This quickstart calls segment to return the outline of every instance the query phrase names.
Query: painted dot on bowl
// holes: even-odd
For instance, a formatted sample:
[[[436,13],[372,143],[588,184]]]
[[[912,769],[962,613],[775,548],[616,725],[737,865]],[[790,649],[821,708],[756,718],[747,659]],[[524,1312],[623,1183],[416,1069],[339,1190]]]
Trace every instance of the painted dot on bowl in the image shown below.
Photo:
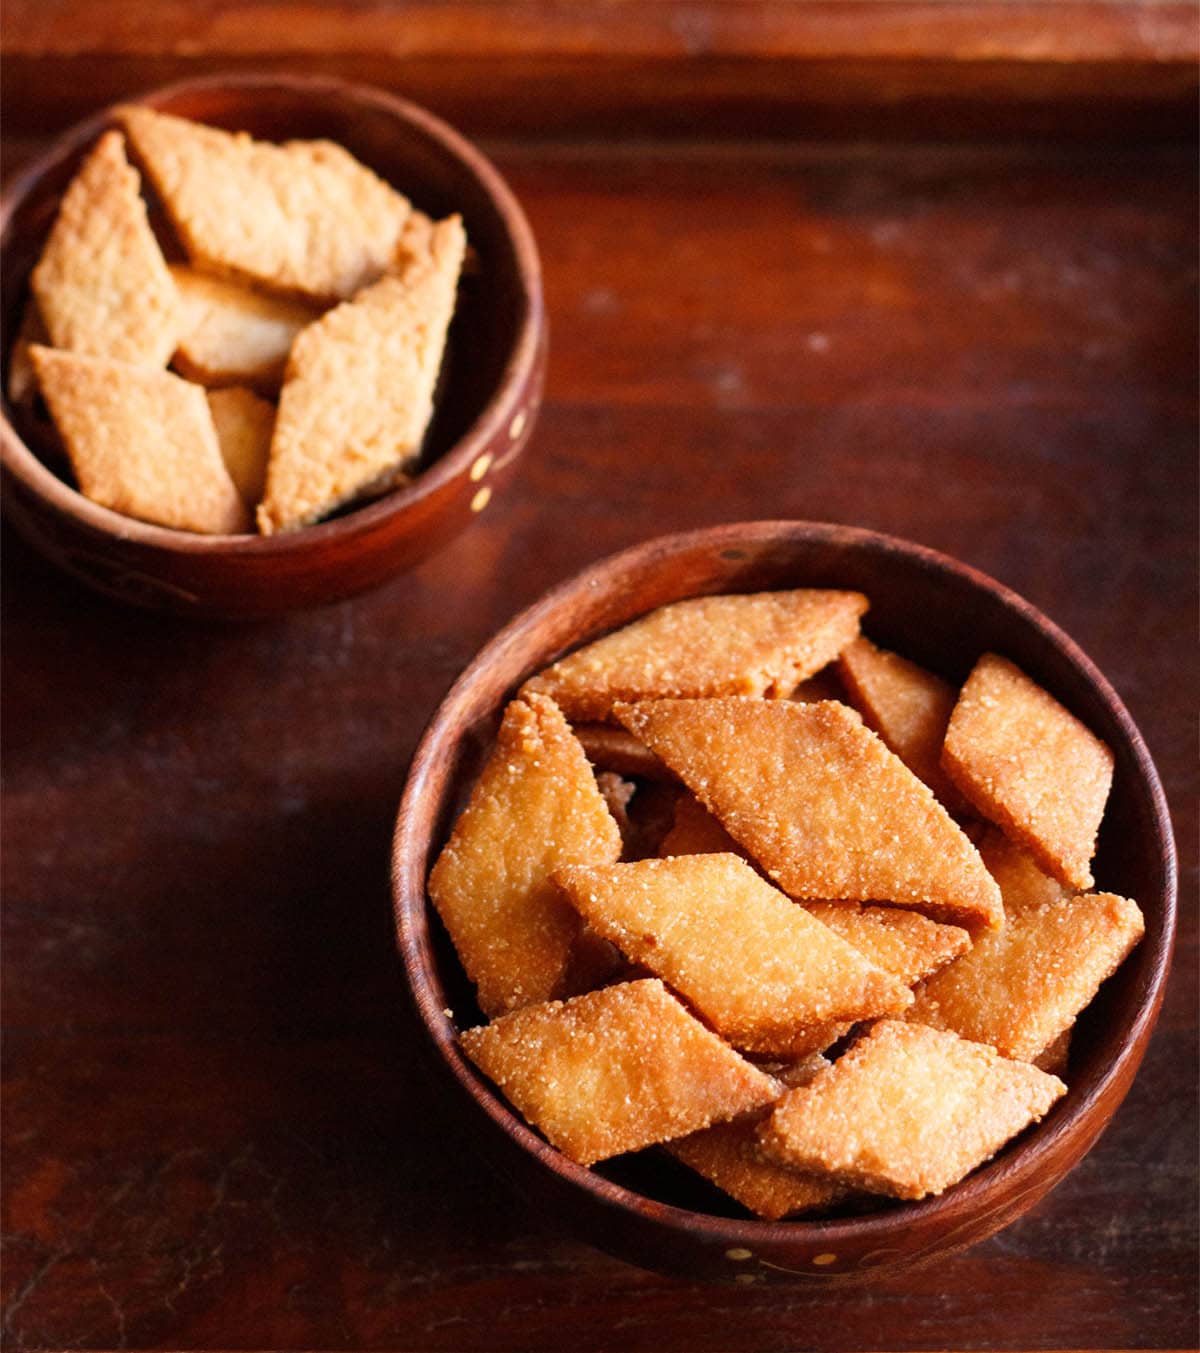
[[[825,1252],[814,1256],[812,1261],[815,1266],[827,1266],[837,1261],[837,1256],[835,1253]]]
[[[492,453],[488,452],[479,456],[472,465],[469,472],[470,481],[476,482],[482,479],[492,464],[493,458]]]
[[[726,1258],[736,1261],[743,1261],[752,1258],[752,1251],[748,1249],[739,1247],[735,1247],[726,1250],[725,1254]]]
[[[492,496],[492,489],[488,486],[484,486],[475,494],[471,501],[470,506],[471,511],[476,513],[480,512],[486,507]]]
[[[509,431],[510,438],[514,441],[520,437],[526,425],[526,414],[524,410],[520,410],[513,418],[510,424]]]

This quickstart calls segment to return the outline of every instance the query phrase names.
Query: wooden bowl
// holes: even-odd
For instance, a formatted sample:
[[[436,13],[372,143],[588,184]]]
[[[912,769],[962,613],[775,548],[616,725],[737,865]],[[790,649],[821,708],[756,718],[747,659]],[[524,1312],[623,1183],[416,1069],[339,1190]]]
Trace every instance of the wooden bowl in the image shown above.
[[[1126,1094],[1142,1058],[1162,999],[1174,932],[1175,856],[1166,804],[1149,752],[1119,698],[1078,646],[1031,605],[989,578],[932,550],[868,531],[823,524],[759,521],[664,537],[604,560],[549,593],[495,636],[459,678],[437,710],[415,754],[396,823],[393,854],[395,923],[409,991],[437,1064],[456,1088],[479,1150],[570,1230],[629,1262],[695,1279],[861,1283],[963,1249],[1008,1225],[1039,1200],[1089,1149]],[[870,1214],[772,1223],[749,1219],[733,1203],[656,1151],[643,1152],[590,1169],[577,1166],[531,1130],[458,1051],[456,1032],[482,1021],[471,990],[425,894],[425,879],[492,739],[503,706],[522,681],[562,652],[668,602],[702,594],[798,587],[857,588],[872,599],[865,627],[873,638],[960,683],[983,651],[1005,653],[1107,741],[1116,756],[1114,783],[1094,865],[1099,887],[1135,898],[1146,915],[1147,935],[1074,1027],[1068,1094],[1044,1119],[945,1195],[916,1203],[883,1203]]]
[[[447,380],[427,439],[426,468],[411,484],[321,524],[277,536],[205,536],[147,524],[101,507],[81,495],[23,440],[15,412],[5,403],[0,438],[5,510],[15,527],[44,555],[108,595],[141,605],[198,615],[253,618],[339,599],[380,582],[417,562],[469,524],[507,479],[529,437],[541,399],[546,351],[546,330],[538,256],[529,226],[510,190],[488,160],[448,126],[415,105],[375,89],[314,77],[225,75],[174,84],[140,99],[154,108],[267,139],[328,137],[340,143],[433,216],[459,211],[480,262],[479,276],[465,283],[449,341]],[[35,263],[63,192],[84,154],[113,119],[110,109],[73,128],[10,185],[0,200],[4,304],[3,331],[7,341],[15,332]]]

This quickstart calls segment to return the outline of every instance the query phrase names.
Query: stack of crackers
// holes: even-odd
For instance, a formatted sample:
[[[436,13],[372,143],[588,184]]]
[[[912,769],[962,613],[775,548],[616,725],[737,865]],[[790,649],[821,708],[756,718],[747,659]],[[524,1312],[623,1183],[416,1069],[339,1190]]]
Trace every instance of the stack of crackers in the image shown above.
[[[961,689],[861,636],[868,599],[857,592],[802,590],[696,598],[667,606],[569,655],[526,682],[504,713],[494,749],[428,879],[431,897],[490,1022],[461,1033],[461,1048],[550,1143],[583,1165],[659,1146],[759,1216],[773,1219],[825,1209],[870,1195],[914,1200],[949,1189],[1065,1095],[1071,1025],[1144,933],[1136,903],[1094,890],[1090,865],[1112,775],[1112,752],[1065,708],[1002,655],[983,654]]]
[[[117,512],[177,529],[206,533],[283,532],[316,522],[337,509],[406,483],[416,467],[428,425],[467,243],[459,216],[434,222],[337,144],[325,141],[272,144],[136,106],[120,110],[67,189],[31,281],[32,293],[10,361],[8,391],[13,405],[29,409],[40,391],[82,493]],[[137,164],[152,189],[155,213],[148,211]]]

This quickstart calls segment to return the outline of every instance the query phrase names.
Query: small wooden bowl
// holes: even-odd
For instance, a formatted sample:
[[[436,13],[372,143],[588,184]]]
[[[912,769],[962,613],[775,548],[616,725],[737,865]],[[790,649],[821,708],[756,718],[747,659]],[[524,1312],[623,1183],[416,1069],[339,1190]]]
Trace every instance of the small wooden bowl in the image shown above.
[[[990,1236],[1025,1212],[1085,1154],[1120,1104],[1142,1059],[1161,1001],[1175,929],[1175,854],[1166,804],[1149,751],[1117,695],[1078,647],[1031,605],[981,573],[917,545],[864,530],[812,523],[763,522],[725,526],[658,539],[602,561],[551,592],[495,636],[455,683],[429,725],[412,761],[393,840],[393,891],[398,942],[417,1015],[428,1033],[435,1061],[457,1088],[480,1151],[572,1231],[629,1262],[686,1277],[757,1282],[790,1279],[851,1284],[927,1263]],[[1114,784],[1094,867],[1100,887],[1138,899],[1147,919],[1146,937],[1074,1027],[1068,1094],[1045,1118],[945,1195],[917,1203],[885,1203],[869,1214],[772,1223],[755,1220],[658,1152],[644,1152],[591,1169],[577,1166],[530,1129],[460,1053],[456,1033],[483,1020],[447,939],[426,901],[425,879],[491,741],[503,706],[524,679],[563,652],[660,605],[694,595],[798,587],[858,588],[872,599],[865,627],[874,639],[961,683],[981,653],[994,649],[1015,661],[1109,743],[1116,757]]]
[[[147,524],[98,506],[77,492],[25,443],[6,401],[0,431],[5,511],[13,524],[40,552],[100,591],[135,604],[198,615],[249,619],[336,600],[377,584],[418,561],[467,526],[506,481],[530,435],[541,399],[546,353],[546,329],[538,256],[530,228],[512,193],[487,159],[452,129],[419,107],[381,91],[322,78],[269,75],[225,75],[180,83],[144,96],[139,101],[164,111],[271,140],[324,137],[337,141],[433,216],[460,211],[481,269],[475,285],[465,285],[451,334],[448,376],[427,441],[427,466],[412,484],[318,525],[277,536],[205,536]],[[35,263],[63,192],[84,154],[113,119],[110,109],[75,127],[14,181],[0,200],[0,241],[3,249],[4,371]]]

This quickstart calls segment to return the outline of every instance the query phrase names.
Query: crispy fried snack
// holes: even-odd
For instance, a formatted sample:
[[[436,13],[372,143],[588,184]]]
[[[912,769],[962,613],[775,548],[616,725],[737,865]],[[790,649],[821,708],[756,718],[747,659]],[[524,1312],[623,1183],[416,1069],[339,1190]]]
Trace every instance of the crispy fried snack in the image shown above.
[[[154,368],[164,367],[174,350],[182,321],[176,289],[148,221],[137,172],[126,160],[123,137],[115,130],[103,134],[63,196],[55,222],[30,282],[52,346],[85,355]]]
[[[846,693],[843,685],[839,678],[836,665],[830,665],[808,678],[797,684],[787,697],[801,703],[816,703],[826,700],[845,701]]]
[[[670,697],[787,694],[800,681],[825,666],[858,632],[858,620],[869,604],[861,593],[824,590],[802,590],[744,595],[723,595],[694,598],[668,605],[568,655],[526,683],[525,689],[551,695],[572,720],[605,720],[615,702]]]
[[[494,1015],[555,996],[564,978],[579,928],[578,916],[548,880],[553,869],[571,863],[615,863],[621,852],[620,834],[595,783],[591,767],[557,707],[543,696],[514,700],[506,710],[493,752],[429,877],[429,892],[471,980],[477,984],[479,1004],[485,1014]]]
[[[926,784],[945,807],[955,814],[965,812],[967,805],[939,765],[946,729],[958,695],[952,686],[943,679],[896,654],[878,648],[861,636],[839,654],[838,669],[851,703],[862,716],[867,726],[880,735],[888,747]]]
[[[30,352],[38,382],[66,446],[81,491],[95,502],[132,517],[178,529],[206,533],[237,533],[249,529],[249,515],[223,461],[203,390],[167,372],[33,345]]]
[[[634,829],[628,814],[628,806],[636,791],[635,785],[614,772],[608,771],[600,771],[595,774],[596,785],[610,813],[617,824],[623,841],[627,847],[633,835]]]
[[[892,907],[871,907],[856,903],[807,902],[803,905],[812,915],[855,947],[873,964],[893,974],[906,986],[930,975],[971,948],[971,935],[960,927],[937,923],[915,911]]]
[[[1064,1079],[1068,1068],[1072,1033],[1072,1029],[1066,1029],[1037,1057],[1033,1060],[1033,1064],[1043,1071]]]
[[[559,867],[551,877],[593,929],[634,961],[645,965],[675,988],[733,1045],[755,1051],[789,1050],[796,1032],[811,1024],[899,1013],[911,1003],[911,993],[897,979],[873,966],[855,949],[770,885],[734,854],[680,856],[604,866]]]
[[[590,761],[599,769],[656,780],[675,781],[675,776],[654,754],[624,729],[603,723],[585,722],[574,725],[573,729]]]
[[[676,802],[674,824],[661,843],[658,852],[662,857],[704,854],[732,853],[745,857],[746,852],[729,834],[717,819],[691,793],[683,792]]]
[[[982,656],[962,689],[948,728],[942,758],[943,769],[977,810],[1023,844],[1047,873],[1074,889],[1093,887],[1090,864],[1113,773],[1113,756],[1108,747],[1014,664],[994,654]]]
[[[460,1035],[464,1052],[502,1091],[524,1117],[570,1158],[584,1165],[681,1136],[772,1102],[779,1085],[740,1057],[682,1007],[655,978],[605,988],[567,1001],[532,1005]]]
[[[436,225],[432,250],[392,277],[386,277],[300,332],[291,349],[272,445],[265,498],[258,511],[259,528],[265,534],[297,528],[317,520],[343,504],[402,482],[417,456],[433,410],[433,394],[453,310],[465,242],[461,221],[456,215]]]
[[[1142,914],[1134,902],[1108,894],[1048,897],[1057,885],[1043,877],[1021,849],[994,832],[984,844],[985,856],[1004,880],[1005,928],[980,937],[970,952],[927,979],[906,1018],[993,1046],[1005,1056],[1033,1062],[1073,1023],[1077,1015],[1094,997],[1100,984],[1114,972],[1145,932]]]
[[[266,395],[275,395],[279,389],[290,349],[297,334],[318,317],[314,307],[287,297],[263,295],[228,279],[210,276],[186,265],[173,265],[170,270],[178,292],[182,314],[182,327],[172,364],[188,378],[206,386],[247,385]]]
[[[940,1193],[989,1158],[1015,1134],[1041,1117],[1067,1089],[1061,1081],[1024,1062],[1006,1061],[991,1048],[919,1025],[884,1019],[813,1083],[784,1094],[760,1131],[761,1146],[768,1158],[792,1167],[823,1172],[833,1181],[899,1198],[914,1199]]]
[[[411,208],[409,202],[338,145],[328,141],[293,141],[279,146],[137,106],[129,106],[118,113],[134,151],[154,185],[191,260],[206,271],[231,276],[272,289],[326,303],[343,300],[379,278],[390,263]]]
[[[886,901],[927,911],[940,920],[972,926],[999,926],[1004,922],[999,891],[969,841],[929,791],[847,706],[833,702],[812,703],[734,699],[662,700],[615,706],[614,716],[664,760],[749,853],[788,893],[800,898]]]
[[[208,392],[207,398],[223,460],[248,509],[253,510],[263,493],[275,416],[275,407],[245,387],[230,387]]]

